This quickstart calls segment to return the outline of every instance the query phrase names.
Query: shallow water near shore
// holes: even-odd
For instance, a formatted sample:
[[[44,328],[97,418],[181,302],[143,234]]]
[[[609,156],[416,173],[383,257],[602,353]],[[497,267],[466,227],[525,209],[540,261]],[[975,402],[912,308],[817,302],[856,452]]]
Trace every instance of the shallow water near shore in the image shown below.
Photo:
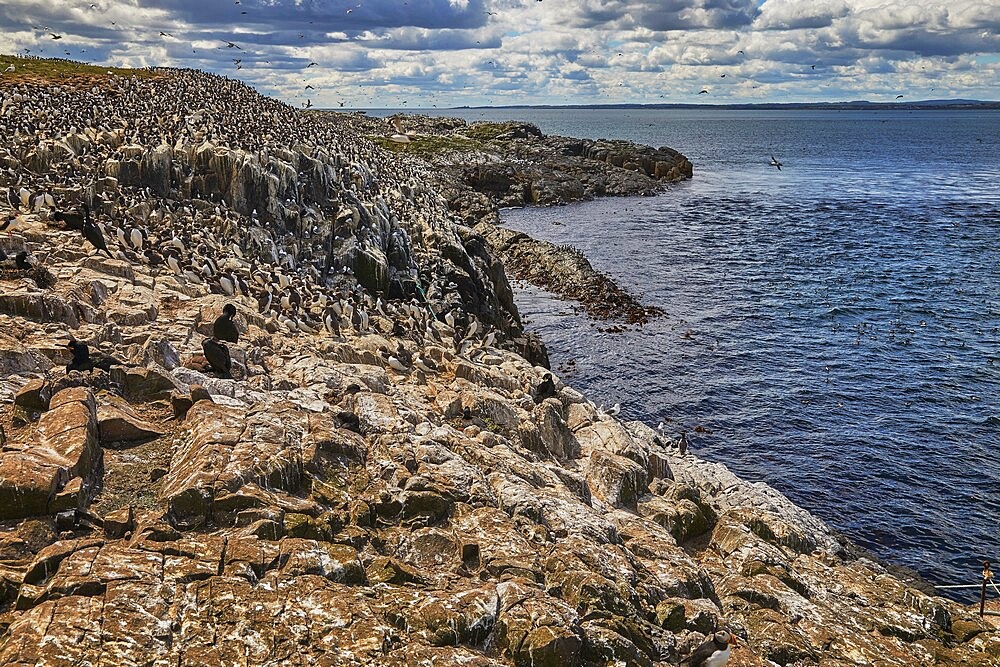
[[[599,401],[622,403],[622,416],[687,431],[698,454],[723,462],[747,479],[766,481],[884,559],[913,568],[935,583],[974,583],[981,558],[997,559],[1000,510],[1000,206],[1000,112],[878,112],[510,109],[434,112],[488,120],[516,118],[533,122],[548,134],[621,138],[679,149],[695,163],[695,178],[653,198],[603,200],[557,208],[504,211],[504,224],[540,238],[579,246],[596,266],[668,313],[652,324],[620,334],[607,333],[568,304],[527,285],[518,290],[518,305],[531,330],[540,333],[561,376]],[[767,164],[772,154],[785,165],[780,172]]]

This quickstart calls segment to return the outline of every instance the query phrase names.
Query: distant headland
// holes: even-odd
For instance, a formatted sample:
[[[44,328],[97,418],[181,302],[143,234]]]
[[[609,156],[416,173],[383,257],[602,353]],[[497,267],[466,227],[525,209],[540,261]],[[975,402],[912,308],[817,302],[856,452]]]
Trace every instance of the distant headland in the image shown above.
[[[964,99],[940,99],[903,102],[873,102],[864,100],[837,102],[769,103],[698,104],[692,103],[618,104],[517,105],[463,106],[454,109],[607,109],[709,109],[732,110],[928,110],[991,110],[1000,109],[1000,101],[991,101]]]

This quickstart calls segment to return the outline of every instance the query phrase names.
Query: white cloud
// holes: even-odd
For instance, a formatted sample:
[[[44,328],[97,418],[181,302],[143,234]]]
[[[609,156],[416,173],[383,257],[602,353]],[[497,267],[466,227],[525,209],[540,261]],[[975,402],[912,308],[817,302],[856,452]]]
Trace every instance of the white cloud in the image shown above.
[[[997,98],[1000,43],[1000,0],[764,0],[687,0],[327,0],[242,0],[240,5],[202,0],[97,0],[99,8],[89,10],[91,0],[1,0],[0,5],[0,50],[79,58],[105,64],[195,66],[238,77],[298,104],[309,95],[317,105],[336,105],[340,101],[377,106],[470,104],[489,101],[564,103],[648,101],[707,101],[696,92],[707,87],[712,101],[876,98],[895,90],[911,99],[948,90],[965,97]],[[38,25],[64,35],[56,43]],[[227,41],[237,42],[243,50],[224,48]]]

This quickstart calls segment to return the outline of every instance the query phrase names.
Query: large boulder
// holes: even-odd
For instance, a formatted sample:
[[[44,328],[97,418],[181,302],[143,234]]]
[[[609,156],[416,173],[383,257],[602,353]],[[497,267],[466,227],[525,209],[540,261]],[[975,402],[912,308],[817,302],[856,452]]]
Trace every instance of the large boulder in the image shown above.
[[[17,519],[56,511],[55,503],[82,506],[86,501],[87,488],[80,481],[73,485],[71,497],[58,498],[59,493],[76,477],[89,486],[100,456],[95,400],[91,389],[83,387],[72,387],[58,392],[50,399],[50,409],[40,417],[37,428],[37,439],[21,451],[5,451],[0,454],[0,519]]]

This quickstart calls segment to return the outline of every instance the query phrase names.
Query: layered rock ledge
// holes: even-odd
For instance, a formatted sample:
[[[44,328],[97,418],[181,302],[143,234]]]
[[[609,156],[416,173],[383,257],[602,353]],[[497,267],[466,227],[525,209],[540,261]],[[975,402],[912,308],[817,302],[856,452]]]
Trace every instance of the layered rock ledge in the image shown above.
[[[662,313],[658,308],[641,305],[640,300],[601,271],[597,271],[577,249],[559,246],[499,227],[499,207],[560,205],[606,196],[649,196],[680,180],[691,178],[693,166],[685,156],[668,147],[655,148],[626,141],[592,140],[544,135],[536,126],[521,122],[477,122],[470,124],[456,118],[438,118],[416,115],[378,119],[352,118],[386,149],[425,160],[433,166],[435,187],[446,195],[450,207],[487,239],[511,276],[581,303],[592,318],[623,321],[627,324],[641,324]],[[399,135],[398,129],[407,129],[407,136]]]
[[[0,282],[0,580],[0,665],[473,665],[563,666],[676,665],[712,631],[725,626],[744,639],[730,665],[997,665],[1000,636],[965,608],[909,587],[878,564],[850,554],[825,525],[769,487],[740,480],[723,466],[682,453],[642,423],[618,421],[519,353],[515,309],[503,323],[505,278],[483,238],[454,216],[419,167],[380,150],[348,124],[303,114],[230,81],[195,72],[159,70],[156,76],[115,76],[98,88],[64,79],[57,89],[35,82],[4,88],[0,186],[12,189],[14,221],[0,246],[10,257],[23,249],[52,275],[52,282],[5,262]],[[226,303],[236,305],[240,335],[228,374],[208,369],[201,345]],[[96,253],[65,214],[86,200],[104,226],[111,256]],[[91,365],[67,372],[69,336],[90,343]],[[208,141],[207,160],[188,160]],[[137,182],[121,183],[132,168]]]

